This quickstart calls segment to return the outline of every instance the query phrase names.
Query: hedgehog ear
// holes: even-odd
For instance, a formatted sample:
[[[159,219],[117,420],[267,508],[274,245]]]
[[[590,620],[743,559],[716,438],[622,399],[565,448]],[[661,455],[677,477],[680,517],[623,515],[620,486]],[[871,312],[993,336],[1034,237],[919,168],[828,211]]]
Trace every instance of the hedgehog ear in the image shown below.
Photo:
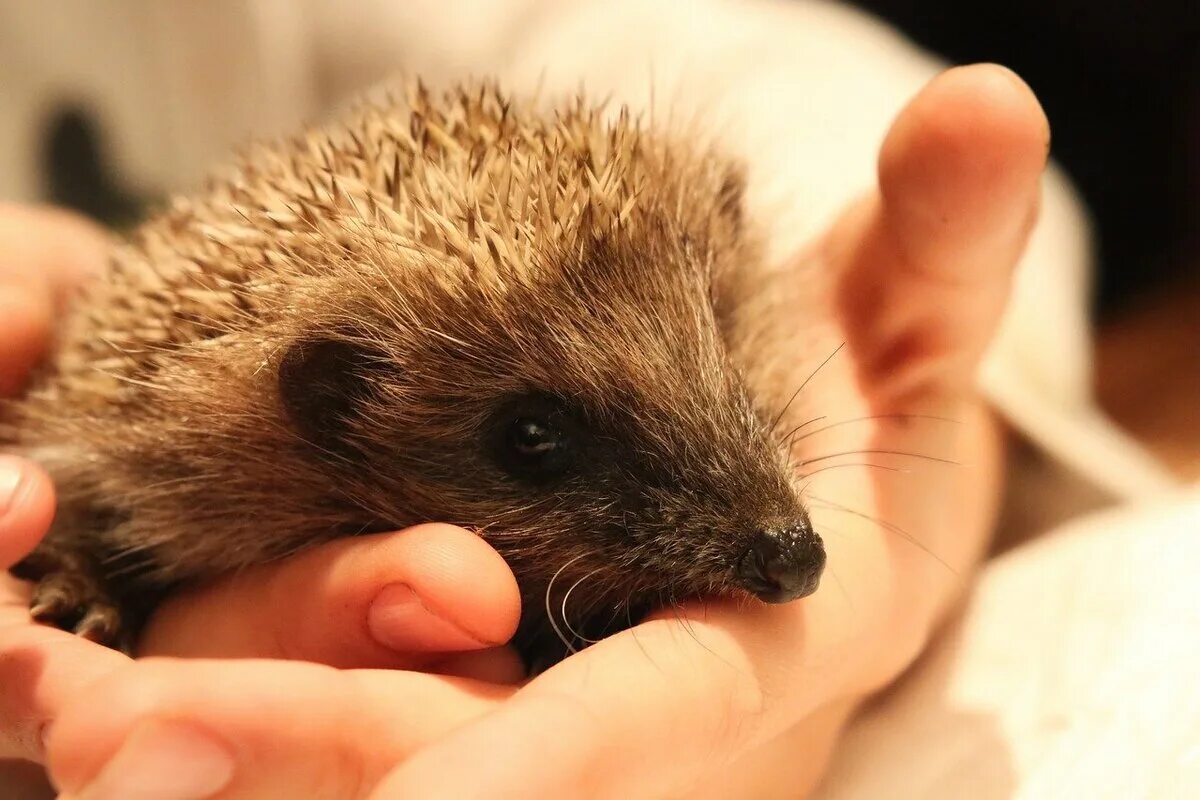
[[[372,375],[380,370],[384,361],[381,354],[368,346],[343,339],[313,337],[294,341],[281,358],[278,368],[278,387],[280,399],[288,420],[304,439],[321,448],[339,454],[344,454],[355,449],[347,436],[361,404],[370,398],[374,385]]]

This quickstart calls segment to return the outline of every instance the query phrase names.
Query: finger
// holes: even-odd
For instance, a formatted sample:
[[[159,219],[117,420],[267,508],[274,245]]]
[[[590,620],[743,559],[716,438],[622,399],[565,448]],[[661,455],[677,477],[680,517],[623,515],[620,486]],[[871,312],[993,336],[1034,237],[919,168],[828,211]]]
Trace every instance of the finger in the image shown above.
[[[147,629],[141,647],[143,653],[203,657],[258,657],[314,661],[342,668],[361,667],[410,668],[427,665],[446,653],[491,648],[509,641],[520,617],[520,600],[516,582],[503,559],[478,536],[452,526],[431,523],[397,533],[343,539],[313,549],[284,562],[250,569],[203,589],[188,592],[166,602]]]
[[[112,240],[104,230],[84,217],[62,209],[0,202],[0,241],[3,245],[3,256],[0,260],[0,282],[9,283],[40,284],[57,304],[65,303],[76,286],[102,269]]]
[[[41,287],[35,288],[20,284],[0,284],[0,323],[2,330],[0,337],[0,398],[18,395],[25,385],[29,375],[46,350],[54,317],[50,297]]]
[[[0,576],[0,721],[0,756],[41,762],[44,756],[43,737],[45,730],[79,689],[129,663],[130,659],[118,652],[63,631],[34,623],[28,615],[28,594],[20,582],[6,574]]]
[[[831,236],[827,251],[840,275],[838,299],[847,339],[860,366],[865,387],[880,404],[896,403],[930,389],[962,391],[971,385],[978,362],[995,329],[1007,299],[1011,273],[1022,252],[1035,219],[1049,139],[1047,120],[1030,89],[1009,70],[991,64],[952,69],[932,81],[900,114],[881,148],[878,194],[847,215]]]
[[[306,797],[348,800],[364,797],[385,771],[418,747],[497,705],[508,691],[493,686],[423,674],[387,671],[338,671],[312,664],[248,660],[228,661],[148,659],[104,679],[63,713],[49,734],[49,763],[52,779],[66,794],[92,800],[165,800],[208,797],[219,793],[222,800]],[[93,698],[103,698],[104,714],[98,714]]]
[[[41,761],[43,751],[42,732],[74,689],[127,662],[121,654],[58,630],[34,624],[28,613],[29,601],[28,585],[0,571],[0,721],[0,757]],[[0,569],[10,567],[33,549],[49,528],[54,512],[54,491],[48,476],[32,463],[9,456],[0,456]]]
[[[485,650],[470,651],[447,656],[429,665],[426,670],[440,674],[454,676],[491,683],[510,685],[516,685],[523,682],[527,677],[526,669],[523,661],[512,647],[498,647]]]
[[[54,316],[60,312],[74,286],[100,269],[107,251],[107,239],[100,230],[80,217],[61,211],[0,204],[0,316],[4,332],[0,339],[0,397],[15,394],[48,345]]]
[[[15,457],[0,454],[0,569],[6,569],[16,563],[33,549],[49,529],[54,513],[55,498],[52,484],[45,472],[31,462]]]
[[[419,797],[501,798],[558,797],[689,796],[691,776],[705,774],[717,753],[725,764],[780,733],[788,723],[820,705],[816,698],[839,697],[842,687],[835,663],[845,663],[847,650],[827,623],[828,613],[807,614],[808,625],[785,621],[781,608],[752,607],[745,610],[714,606],[683,623],[673,618],[656,619],[599,643],[542,674],[498,710],[420,752],[384,780],[373,800]],[[779,653],[802,653],[823,652],[823,663],[806,663],[802,655],[792,662],[780,662]]]

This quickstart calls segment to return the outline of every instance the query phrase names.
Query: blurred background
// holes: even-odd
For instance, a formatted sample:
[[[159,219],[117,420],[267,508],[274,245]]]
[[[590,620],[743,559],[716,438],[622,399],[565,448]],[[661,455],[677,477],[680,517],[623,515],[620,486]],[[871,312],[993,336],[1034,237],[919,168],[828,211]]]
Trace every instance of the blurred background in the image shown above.
[[[911,39],[952,62],[995,61],[1012,67],[1033,86],[1049,114],[1054,135],[1053,156],[1068,170],[1095,217],[1101,268],[1095,294],[1097,312],[1107,319],[1162,285],[1200,274],[1200,6],[1193,0],[992,0],[965,3],[955,0],[860,0],[853,4],[876,14],[903,30]],[[123,224],[137,216],[140,198],[126,191],[122,176],[104,149],[112,134],[77,104],[66,102],[32,122],[40,128],[38,198],[74,207],[104,221]],[[10,87],[20,74],[4,74],[4,84]]]

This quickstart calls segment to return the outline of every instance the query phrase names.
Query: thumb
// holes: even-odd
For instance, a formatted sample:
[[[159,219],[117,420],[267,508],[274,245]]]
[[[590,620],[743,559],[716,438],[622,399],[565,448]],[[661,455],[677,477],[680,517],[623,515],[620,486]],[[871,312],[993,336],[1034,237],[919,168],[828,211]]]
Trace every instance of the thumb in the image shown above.
[[[840,277],[836,298],[848,345],[855,353],[863,387],[875,406],[893,408],[930,392],[964,392],[972,386],[975,371],[1007,303],[1010,279],[1034,223],[1049,140],[1048,122],[1031,90],[1013,72],[992,64],[951,69],[929,83],[899,115],[880,150],[878,192],[847,214],[828,239],[826,251]]]

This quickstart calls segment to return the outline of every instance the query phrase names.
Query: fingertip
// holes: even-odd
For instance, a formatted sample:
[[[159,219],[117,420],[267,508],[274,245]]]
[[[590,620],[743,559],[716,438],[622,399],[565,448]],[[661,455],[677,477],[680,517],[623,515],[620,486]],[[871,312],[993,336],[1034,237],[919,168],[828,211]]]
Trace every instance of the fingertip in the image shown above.
[[[48,530],[54,517],[55,501],[53,485],[48,475],[34,463],[14,456],[0,455],[0,567],[11,566],[33,550]]]
[[[0,238],[5,250],[5,259],[0,264],[0,277],[6,282],[19,283],[42,288],[59,311],[78,285],[103,270],[113,239],[103,228],[83,215],[62,208],[0,202]]]
[[[214,715],[241,735],[238,724],[261,713],[260,707],[244,716],[229,713],[228,705],[247,707],[260,697],[231,683],[221,684],[226,707],[205,699],[200,688],[213,686],[214,662],[143,659],[90,685],[69,703],[50,729],[47,744],[47,767],[56,787],[67,792],[78,792],[80,797],[208,797],[216,794],[233,777],[234,749],[207,724],[207,715]],[[276,684],[288,685],[292,672],[280,668]],[[104,713],[97,715],[93,698],[103,698]],[[253,677],[262,672],[249,663],[243,673]]]
[[[389,544],[397,548],[396,558],[405,562],[410,585],[427,609],[441,618],[457,626],[484,645],[502,645],[512,638],[519,622],[521,610],[520,591],[512,571],[499,553],[476,534],[456,526],[440,523],[418,525],[396,534]]]
[[[973,64],[949,69],[932,79],[910,102],[897,118],[885,141],[881,159],[885,165],[896,162],[913,146],[935,148],[943,157],[979,155],[999,142],[1007,146],[996,156],[1001,159],[1019,157],[1040,171],[1048,154],[1050,139],[1049,120],[1031,87],[1012,70],[997,64]]]
[[[1048,151],[1050,140],[1050,127],[1048,118],[1031,86],[1011,68],[997,63],[984,62],[950,68],[930,82],[925,93],[927,98],[938,98],[943,101],[950,100],[958,104],[965,114],[975,119],[980,129],[996,126],[1005,131],[1018,132],[1043,153]]]
[[[917,223],[964,227],[963,235],[977,235],[982,227],[1002,228],[1008,236],[1018,231],[1037,195],[1039,181],[1047,160],[1050,136],[1048,119],[1029,86],[1012,71],[999,65],[983,64],[950,69],[930,82],[901,113],[885,140],[879,160],[879,182],[884,204],[890,213],[903,218],[903,228]]]
[[[384,587],[373,599],[367,612],[367,626],[371,636],[375,642],[393,651],[402,653],[445,652],[465,651],[486,647],[492,643],[447,618],[408,584],[397,582]]]
[[[64,703],[44,734],[46,766],[57,787],[64,790],[74,790],[82,786],[98,773],[119,747],[121,735],[145,709],[153,708],[159,694],[157,682],[152,678],[152,668],[143,663],[137,670],[141,679],[135,687],[119,670],[102,677],[87,686],[86,691],[104,699],[104,714],[95,714],[92,703],[77,702],[79,695]]]
[[[59,228],[57,238],[63,248],[58,254],[59,270],[56,280],[57,299],[65,301],[76,286],[102,273],[108,260],[114,237],[102,226],[85,216],[62,208],[44,208],[43,212],[47,220]]]
[[[974,64],[975,74],[982,80],[986,74],[988,81],[997,85],[995,94],[998,98],[1007,95],[1012,106],[1011,118],[1020,121],[1025,131],[1033,137],[1033,143],[1039,146],[1044,160],[1049,155],[1052,139],[1051,121],[1032,87],[1015,71],[1004,65],[993,63]]]

